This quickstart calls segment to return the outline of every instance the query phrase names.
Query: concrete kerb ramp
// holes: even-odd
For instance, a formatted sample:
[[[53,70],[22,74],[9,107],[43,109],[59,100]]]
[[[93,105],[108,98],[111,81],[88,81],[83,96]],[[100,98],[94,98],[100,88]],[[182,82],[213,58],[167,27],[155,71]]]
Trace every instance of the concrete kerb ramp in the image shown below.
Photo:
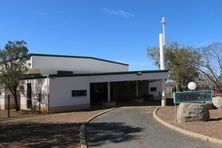
[[[103,115],[104,114],[112,111],[118,108],[112,108],[108,110],[106,110],[104,111],[99,113],[92,117],[86,122],[81,125],[80,130],[80,147],[83,148],[87,148],[88,147],[87,144],[86,128],[87,126],[91,121],[99,116]]]

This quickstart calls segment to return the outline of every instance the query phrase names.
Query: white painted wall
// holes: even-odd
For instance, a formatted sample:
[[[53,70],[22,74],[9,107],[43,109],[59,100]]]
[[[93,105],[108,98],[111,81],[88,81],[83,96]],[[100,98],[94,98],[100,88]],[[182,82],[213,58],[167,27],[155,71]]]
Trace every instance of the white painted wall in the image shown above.
[[[89,107],[90,105],[90,86],[89,77],[62,77],[58,78],[50,78],[50,93],[49,104],[49,108],[61,107],[68,106],[72,106],[76,105],[78,108],[78,105],[85,105]],[[72,90],[87,90],[87,96],[79,97],[72,97]],[[75,110],[75,107],[73,107],[73,110]]]
[[[1,94],[0,97],[0,110],[4,110],[5,108],[5,100],[4,95]]]
[[[27,100],[25,95],[21,95],[20,104],[21,104],[20,107],[21,110],[27,110],[28,109],[27,106]]]
[[[168,75],[167,72],[165,73],[145,73],[141,75],[133,74],[123,74],[113,75],[89,76],[69,77],[60,77],[50,78],[50,89],[49,108],[52,108],[59,107],[84,105],[86,104],[90,105],[90,83],[103,82],[127,81],[142,80],[157,80],[159,83],[161,79],[166,79]],[[81,97],[72,97],[71,93],[72,91],[73,90],[87,90],[87,96]],[[160,84],[156,82],[159,85],[154,85],[158,87],[157,91],[162,91],[161,86]],[[154,96],[158,96],[159,98],[159,94],[154,94]],[[75,110],[75,107],[73,107],[73,110]],[[152,83],[151,86],[153,85]]]
[[[129,81],[142,80],[155,80],[155,82],[150,82],[149,84],[149,88],[152,87],[157,87],[157,91],[153,93],[149,93],[152,94],[156,97],[155,99],[159,97],[159,92],[160,94],[162,90],[161,85],[161,81],[162,79],[166,79],[168,77],[168,73],[166,71],[165,73],[162,72],[158,73],[142,73],[142,75],[132,74],[126,74],[104,75],[85,76],[71,77],[59,77],[39,79],[25,80],[20,84],[24,86],[23,94],[21,94],[21,103],[22,109],[27,109],[27,102],[26,98],[27,94],[26,95],[27,89],[27,83],[32,83],[33,98],[37,98],[40,91],[41,92],[47,94],[49,94],[49,100],[47,95],[44,96],[46,97],[42,100],[45,100],[45,104],[49,106],[49,112],[50,110],[51,109],[60,108],[66,109],[67,106],[67,111],[73,109],[71,110],[80,109],[84,109],[90,106],[90,83],[103,82]],[[79,97],[72,97],[72,90],[87,90],[87,96]],[[41,83],[40,87],[38,87],[40,81]],[[80,107],[83,106],[83,108]]]
[[[149,85],[149,94],[154,96],[154,99],[161,99],[162,85],[162,81],[158,80],[160,81],[150,82]],[[150,91],[151,87],[155,87],[158,89],[154,92],[152,92]]]
[[[35,79],[25,80],[21,81],[19,88],[20,90],[20,99],[21,109],[25,110],[29,109],[27,107],[27,83],[31,83],[32,89],[32,97],[33,103],[32,101],[33,106],[38,106],[39,104],[38,100],[39,94],[40,92],[42,95],[42,99],[41,106],[43,110],[46,110],[48,107],[48,80],[47,78],[43,78],[41,79]]]
[[[15,108],[15,102],[14,97],[11,93],[9,89],[0,89],[1,92],[0,97],[0,110],[4,110],[8,108],[8,95],[10,95],[10,108]],[[17,93],[18,105],[20,102],[19,103],[20,100],[19,93],[18,95]]]
[[[5,109],[9,108],[8,107],[8,97],[10,94],[10,106],[11,110],[13,108],[15,108],[15,101],[14,97],[9,89],[6,88],[2,90],[4,91],[3,95],[5,102]],[[20,103],[20,97],[18,93],[18,90],[17,92],[17,96],[18,106]]]
[[[112,75],[90,76],[70,77],[60,77],[50,78],[50,97],[49,106],[51,107],[68,106],[73,105],[90,104],[90,83],[103,82],[127,81],[142,80],[157,80],[157,82],[150,83],[150,86],[156,86],[157,88],[157,92],[161,91],[161,85],[160,80],[165,79],[167,78],[168,74],[167,72],[165,73],[160,72],[162,73],[145,73],[141,75],[133,74],[124,74]],[[72,90],[87,90],[87,96],[85,97],[72,97],[71,94]],[[155,96],[159,96],[159,92],[153,95]]]
[[[124,71],[128,71],[128,66],[119,64],[102,61],[94,59],[84,58],[77,58],[61,57],[33,56],[31,58],[31,68],[39,68],[41,72],[41,74],[56,74],[58,70],[67,71],[82,72],[80,73],[89,72],[109,72]]]

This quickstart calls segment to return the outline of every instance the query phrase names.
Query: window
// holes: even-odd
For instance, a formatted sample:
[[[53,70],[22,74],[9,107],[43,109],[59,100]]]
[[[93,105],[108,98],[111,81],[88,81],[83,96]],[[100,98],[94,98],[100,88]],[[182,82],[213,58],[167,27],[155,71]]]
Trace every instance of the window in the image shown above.
[[[156,92],[157,90],[157,88],[155,87],[151,87],[150,90],[152,92]]]
[[[72,90],[72,97],[86,96],[87,96],[87,90]]]

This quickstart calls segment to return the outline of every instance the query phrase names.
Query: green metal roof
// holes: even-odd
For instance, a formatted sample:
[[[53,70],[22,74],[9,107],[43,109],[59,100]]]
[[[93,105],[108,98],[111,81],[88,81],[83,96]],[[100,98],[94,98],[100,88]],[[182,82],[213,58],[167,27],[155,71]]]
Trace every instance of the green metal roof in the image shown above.
[[[22,75],[21,80],[35,79],[47,78],[47,76],[44,76],[40,74],[24,74],[26,75]]]
[[[51,57],[55,57],[70,58],[75,58],[90,59],[97,60],[111,63],[118,64],[126,66],[128,66],[128,64],[117,62],[104,59],[97,58],[93,57],[81,56],[76,56],[64,55],[60,55],[46,54],[41,54],[31,53],[30,56],[40,56]]]
[[[144,70],[142,71],[131,71],[115,72],[105,72],[97,73],[93,73],[75,74],[76,73],[72,74],[50,74],[49,77],[65,77],[80,76],[92,76],[107,75],[114,75],[129,74],[135,74],[140,75],[144,73],[159,73],[168,72],[168,70]]]
[[[167,71],[167,73],[170,71],[166,70],[144,70],[142,71],[132,71],[116,72],[112,72],[96,73],[88,73],[80,74],[82,73],[74,74],[76,73],[72,74],[49,74],[48,77],[52,78],[55,77],[70,77],[85,76],[94,76],[109,75],[114,75],[129,74],[134,74],[141,75],[145,73],[166,73]],[[27,77],[25,78],[25,77],[22,79],[33,79],[42,78],[46,78],[47,76],[37,75],[33,75],[29,74],[31,75],[26,75]]]

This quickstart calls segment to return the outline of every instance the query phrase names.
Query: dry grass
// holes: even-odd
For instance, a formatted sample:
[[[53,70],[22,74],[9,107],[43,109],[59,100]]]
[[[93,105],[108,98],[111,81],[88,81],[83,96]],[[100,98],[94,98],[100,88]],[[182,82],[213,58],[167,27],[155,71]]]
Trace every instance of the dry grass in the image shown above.
[[[52,114],[37,116],[25,118],[18,118],[10,120],[0,121],[0,147],[80,147],[79,129],[82,123],[86,122],[93,116],[105,110],[97,110],[95,111],[84,111],[64,113]]]
[[[184,123],[178,124],[180,123],[175,123],[175,107],[171,106],[167,106],[167,107],[160,108],[158,112],[157,111],[157,116],[161,118],[161,119],[178,127],[191,131],[202,134],[208,136],[217,138],[222,139],[222,127],[221,129],[222,123],[222,109],[220,109],[210,110],[210,119],[209,121],[197,122],[192,122]]]

